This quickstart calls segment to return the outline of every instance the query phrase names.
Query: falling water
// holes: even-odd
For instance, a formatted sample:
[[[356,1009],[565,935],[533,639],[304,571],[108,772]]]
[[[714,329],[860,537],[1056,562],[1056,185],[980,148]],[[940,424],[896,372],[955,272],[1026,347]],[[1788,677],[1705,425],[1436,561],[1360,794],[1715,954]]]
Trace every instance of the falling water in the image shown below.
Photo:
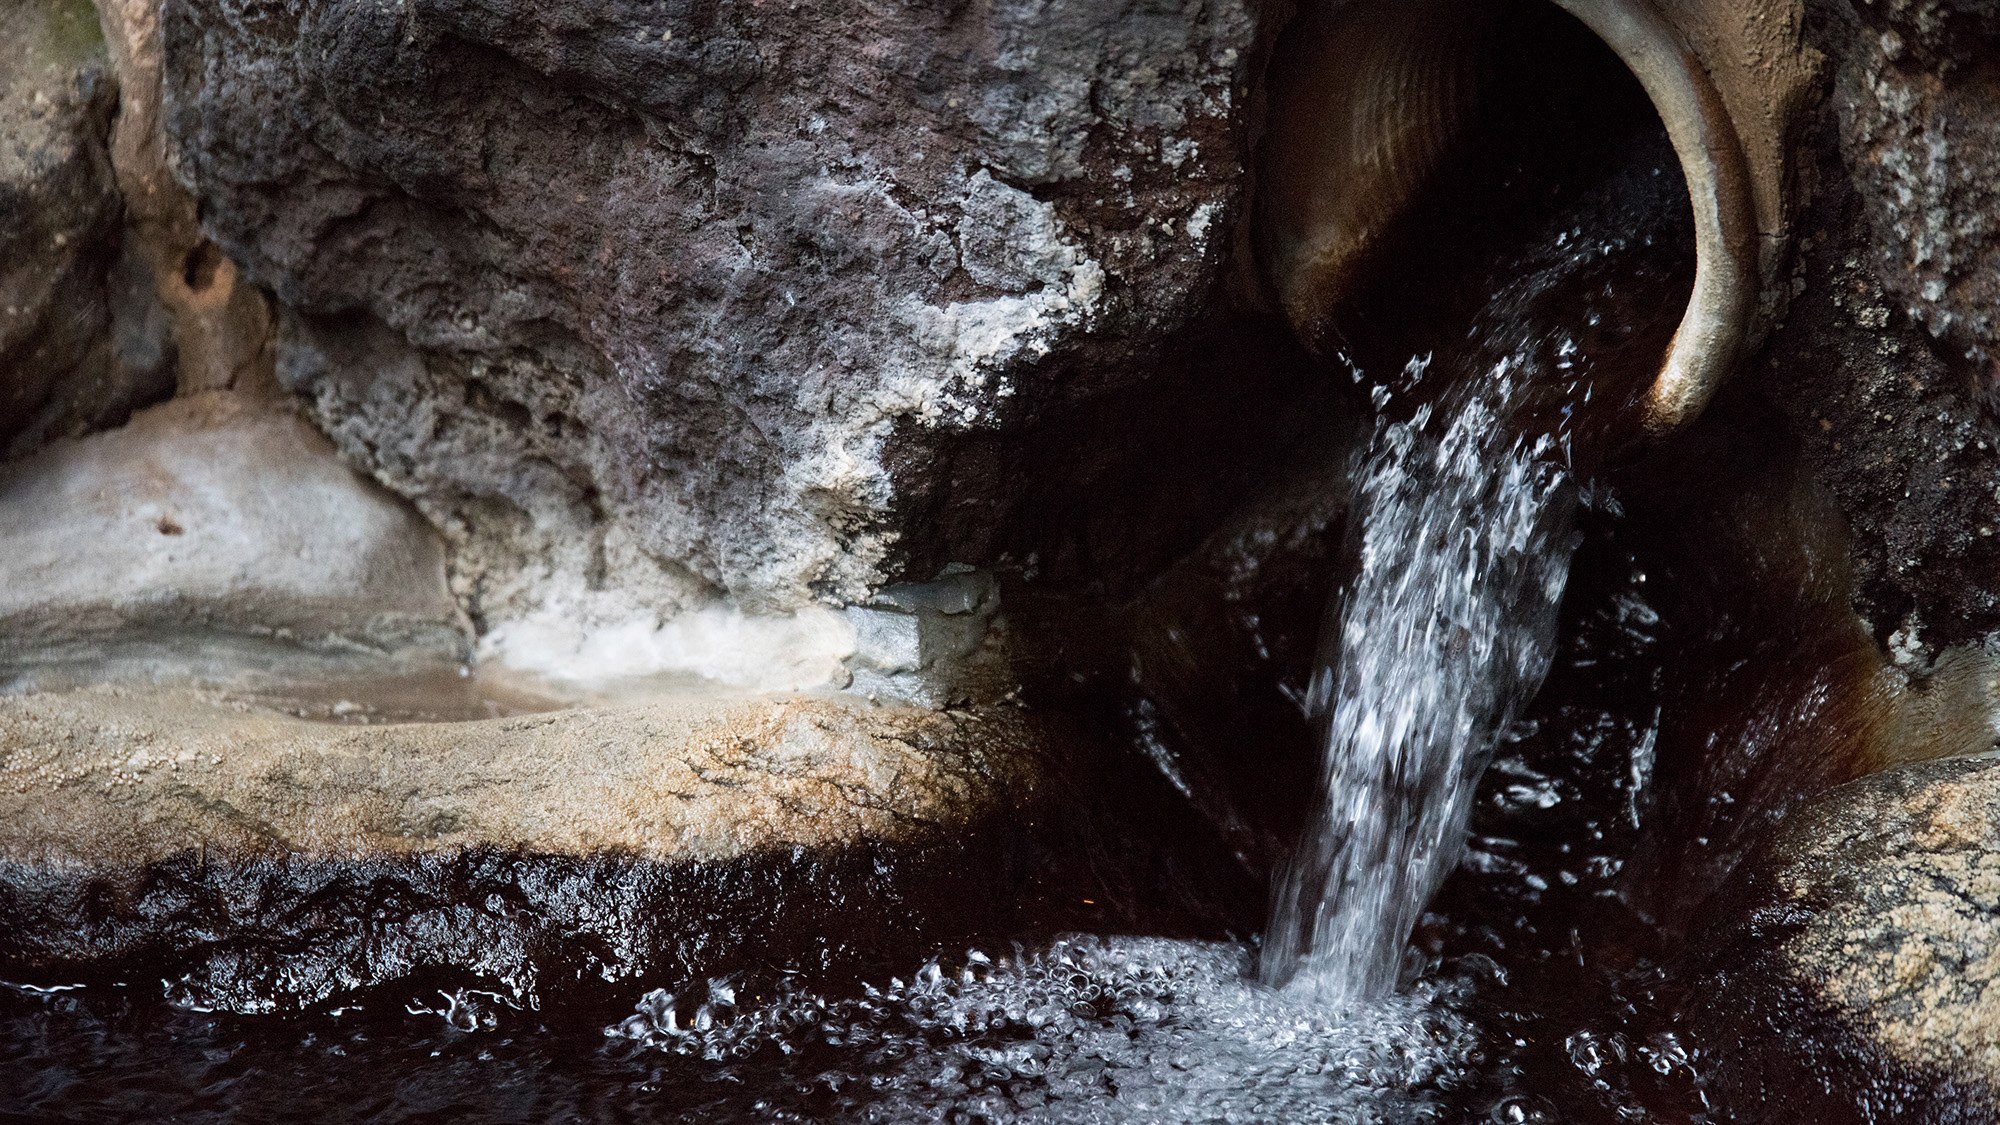
[[[1267,984],[1289,984],[1337,1006],[1387,995],[1397,983],[1404,940],[1460,853],[1472,796],[1496,736],[1536,690],[1546,670],[1574,539],[1569,530],[1573,490],[1556,437],[1526,431],[1515,418],[1535,361],[1526,348],[1404,422],[1381,421],[1353,479],[1359,569],[1343,598],[1336,628],[1329,630],[1312,686],[1311,703],[1324,725],[1321,803],[1278,887],[1260,971]],[[1405,375],[1420,382],[1426,362],[1413,362]]]

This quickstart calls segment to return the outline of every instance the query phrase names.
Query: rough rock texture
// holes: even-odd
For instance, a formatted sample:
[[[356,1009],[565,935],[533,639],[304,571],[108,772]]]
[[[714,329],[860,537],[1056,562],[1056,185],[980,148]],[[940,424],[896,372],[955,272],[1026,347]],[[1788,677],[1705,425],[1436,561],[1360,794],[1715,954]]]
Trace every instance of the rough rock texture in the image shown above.
[[[1813,5],[1808,37],[1830,60],[1818,110],[1798,135],[1804,185],[1811,189],[1797,222],[1790,312],[1746,373],[1784,413],[1821,483],[1836,496],[1852,532],[1857,608],[1900,663],[1919,671],[1946,646],[1979,641],[2000,625],[2000,442],[1988,365],[1976,356],[1995,297],[2000,182],[1987,164],[2000,152],[1999,116],[1977,59],[1989,22],[1974,6],[1882,0],[1876,4],[1831,2]]]
[[[1844,155],[1867,206],[1878,272],[1901,311],[1923,326],[1960,371],[1972,374],[1987,405],[2000,404],[2000,161],[2000,9],[1979,0],[1883,0],[1855,7],[1861,26],[1837,89]]]
[[[193,692],[97,690],[0,698],[0,915],[10,919],[0,958],[12,967],[76,972],[145,963],[180,965],[188,998],[245,1009],[302,1004],[425,969],[448,966],[531,991],[553,973],[617,980],[672,964],[685,974],[765,956],[798,957],[885,924],[883,905],[940,873],[930,859],[899,867],[893,857],[938,848],[965,862],[967,834],[1031,798],[1049,748],[1048,726],[1011,707],[954,715],[839,700],[703,693],[632,704],[475,721],[365,725],[307,721],[272,708],[268,699]],[[841,919],[841,902],[873,902],[865,917]]]
[[[119,255],[122,207],[106,148],[118,86],[109,74],[95,14],[87,4],[8,1],[0,6],[0,455],[22,452],[47,440],[117,424],[136,407],[172,394],[171,355],[149,291],[132,285]]]
[[[2000,762],[1988,757],[1948,760],[1876,774],[1829,791],[1787,816],[1770,845],[1747,869],[1735,919],[1695,948],[1711,954],[1713,967],[1697,987],[1695,1021],[1715,1062],[1713,1077],[1741,1121],[1794,1120],[1809,1110],[1833,1121],[1990,1121],[2000,1110]]]
[[[101,0],[97,7],[109,53],[120,80],[118,112],[111,135],[110,159],[125,202],[126,251],[120,267],[129,284],[144,288],[172,333],[175,384],[181,395],[223,390],[269,393],[277,391],[272,379],[272,314],[267,297],[254,286],[238,283],[236,266],[201,234],[195,201],[172,175],[160,123],[161,57],[158,5],[154,0]]]
[[[1242,0],[875,5],[416,3],[323,2],[281,12],[225,0],[173,0],[165,16],[166,126],[211,235],[287,311],[279,373],[349,458],[416,503],[453,541],[455,588],[483,622],[558,601],[608,617],[684,604],[720,588],[748,610],[787,610],[821,594],[853,599],[892,575],[906,485],[886,464],[923,481],[926,455],[950,434],[1026,416],[1138,373],[1131,362],[1187,323],[1211,289],[1238,203],[1245,138],[1238,109],[1256,27]]]
[[[437,660],[463,659],[469,639],[444,581],[442,544],[416,515],[333,458],[323,439],[291,414],[246,406],[234,395],[211,395],[179,400],[143,411],[121,429],[59,444],[0,470],[0,683],[34,681],[38,670],[109,656],[144,640],[189,647],[208,635],[272,638],[339,652],[424,653]]]
[[[836,851],[770,854],[705,864],[668,864],[616,854],[537,855],[476,849],[394,859],[273,856],[224,865],[190,852],[142,869],[56,872],[0,862],[0,911],[11,923],[0,935],[0,963],[12,980],[117,979],[164,983],[166,999],[193,1007],[257,1013],[361,1002],[394,1011],[414,996],[435,1002],[439,989],[477,988],[520,1008],[584,1005],[653,985],[670,985],[775,965],[850,971],[880,956],[919,959],[938,945],[1010,917],[1011,900],[995,891],[997,874],[1008,874],[988,838],[949,840],[925,849],[866,842]]]

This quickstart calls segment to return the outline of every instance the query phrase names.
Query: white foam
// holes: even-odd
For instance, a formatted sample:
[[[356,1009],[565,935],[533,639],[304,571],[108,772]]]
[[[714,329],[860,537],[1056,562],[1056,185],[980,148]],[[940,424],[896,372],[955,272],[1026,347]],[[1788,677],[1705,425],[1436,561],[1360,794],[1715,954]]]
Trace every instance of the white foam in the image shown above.
[[[1007,1125],[1190,1125],[1214,1122],[1333,1122],[1366,1125],[1442,1120],[1479,1078],[1473,1062],[1481,1036],[1463,1011],[1474,987],[1469,978],[1426,978],[1407,994],[1338,1012],[1297,994],[1263,988],[1243,975],[1248,951],[1239,945],[1071,935],[1044,951],[996,957],[973,951],[952,970],[933,960],[909,978],[864,984],[862,997],[817,994],[788,978],[755,988],[729,977],[646,994],[631,1017],[605,1032],[688,1061],[666,1066],[691,1070],[754,1056],[810,1059],[797,1087],[823,1092],[837,1109],[820,1120],[904,1122],[974,1120]]]

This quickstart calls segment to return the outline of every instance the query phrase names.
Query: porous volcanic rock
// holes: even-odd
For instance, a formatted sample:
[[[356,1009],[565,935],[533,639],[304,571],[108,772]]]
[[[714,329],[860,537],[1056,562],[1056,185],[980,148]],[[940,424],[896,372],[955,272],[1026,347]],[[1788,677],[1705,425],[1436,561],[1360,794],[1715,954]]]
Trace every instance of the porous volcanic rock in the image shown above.
[[[2000,421],[1995,412],[1992,309],[2000,298],[2000,117],[1990,61],[1999,42],[1990,5],[1923,0],[1865,3],[1825,0],[1810,6],[1806,38],[1826,60],[1813,112],[1801,114],[1794,135],[1800,196],[1787,317],[1745,372],[1784,413],[1822,484],[1835,495],[1852,532],[1857,608],[1898,662],[1920,672],[1944,647],[1982,642],[2000,622]]]
[[[1860,25],[1837,89],[1843,152],[1865,203],[1873,235],[1877,271],[1902,312],[1923,326],[1961,370],[1970,370],[1988,404],[2000,402],[2000,158],[2000,70],[1993,61],[2000,50],[2000,10],[1976,0],[1905,0],[1855,6]]]
[[[1948,1122],[1991,1121],[2000,1110],[2000,761],[1989,755],[1973,759],[1950,759],[1874,774],[1828,791],[1787,816],[1769,845],[1746,869],[1734,919],[1696,948],[1710,952],[1712,968],[1698,986],[1694,1021],[1715,1064],[1712,1076],[1739,1121],[1790,1120]]]
[[[122,422],[133,408],[171,395],[173,377],[163,321],[149,316],[156,305],[145,288],[130,285],[129,270],[113,271],[120,258],[122,205],[106,147],[117,95],[94,10],[82,2],[34,3],[11,0],[0,7],[0,456],[32,448],[53,437],[70,436]]]
[[[14,973],[156,972],[174,981],[177,996],[246,1011],[303,1005],[426,971],[466,972],[534,1001],[566,987],[669,971],[681,977],[766,961],[810,964],[847,940],[918,941],[930,913],[1005,914],[995,867],[980,871],[978,831],[1030,803],[1051,751],[1050,728],[1011,706],[957,714],[871,706],[848,697],[778,698],[704,690],[638,702],[459,722],[314,722],[278,698],[188,690],[98,689],[0,697],[0,962]],[[380,714],[351,700],[316,713],[352,719]]]
[[[1259,29],[1246,0],[938,4],[581,3],[329,0],[280,11],[220,0],[172,0],[164,13],[165,121],[179,172],[202,202],[205,229],[282,308],[279,374],[349,459],[415,503],[452,541],[454,589],[483,626],[556,604],[575,617],[660,613],[725,592],[747,611],[785,612],[820,596],[854,600],[896,575],[898,547],[924,541],[931,571],[955,554],[906,500],[939,480],[931,455],[953,435],[1014,422],[1146,374],[1148,360],[1201,310],[1227,257],[1245,174],[1244,88]]]

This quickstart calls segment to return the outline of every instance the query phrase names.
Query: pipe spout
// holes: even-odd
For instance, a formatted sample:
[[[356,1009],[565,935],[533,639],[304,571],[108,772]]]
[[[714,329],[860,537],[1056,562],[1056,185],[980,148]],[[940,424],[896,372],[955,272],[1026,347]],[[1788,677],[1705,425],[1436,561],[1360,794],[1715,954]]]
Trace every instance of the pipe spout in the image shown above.
[[[1287,320],[1309,350],[1329,351],[1337,320],[1385,237],[1456,145],[1473,108],[1481,42],[1491,33],[1492,7],[1449,0],[1349,0],[1305,11],[1272,98],[1272,132],[1266,142],[1257,235],[1261,262]],[[1636,79],[1661,119],[1684,176],[1693,208],[1696,260],[1690,300],[1640,407],[1640,428],[1649,438],[1665,437],[1696,417],[1741,357],[1760,313],[1760,205],[1731,110],[1694,47],[1650,0],[1551,0],[1603,42]]]

